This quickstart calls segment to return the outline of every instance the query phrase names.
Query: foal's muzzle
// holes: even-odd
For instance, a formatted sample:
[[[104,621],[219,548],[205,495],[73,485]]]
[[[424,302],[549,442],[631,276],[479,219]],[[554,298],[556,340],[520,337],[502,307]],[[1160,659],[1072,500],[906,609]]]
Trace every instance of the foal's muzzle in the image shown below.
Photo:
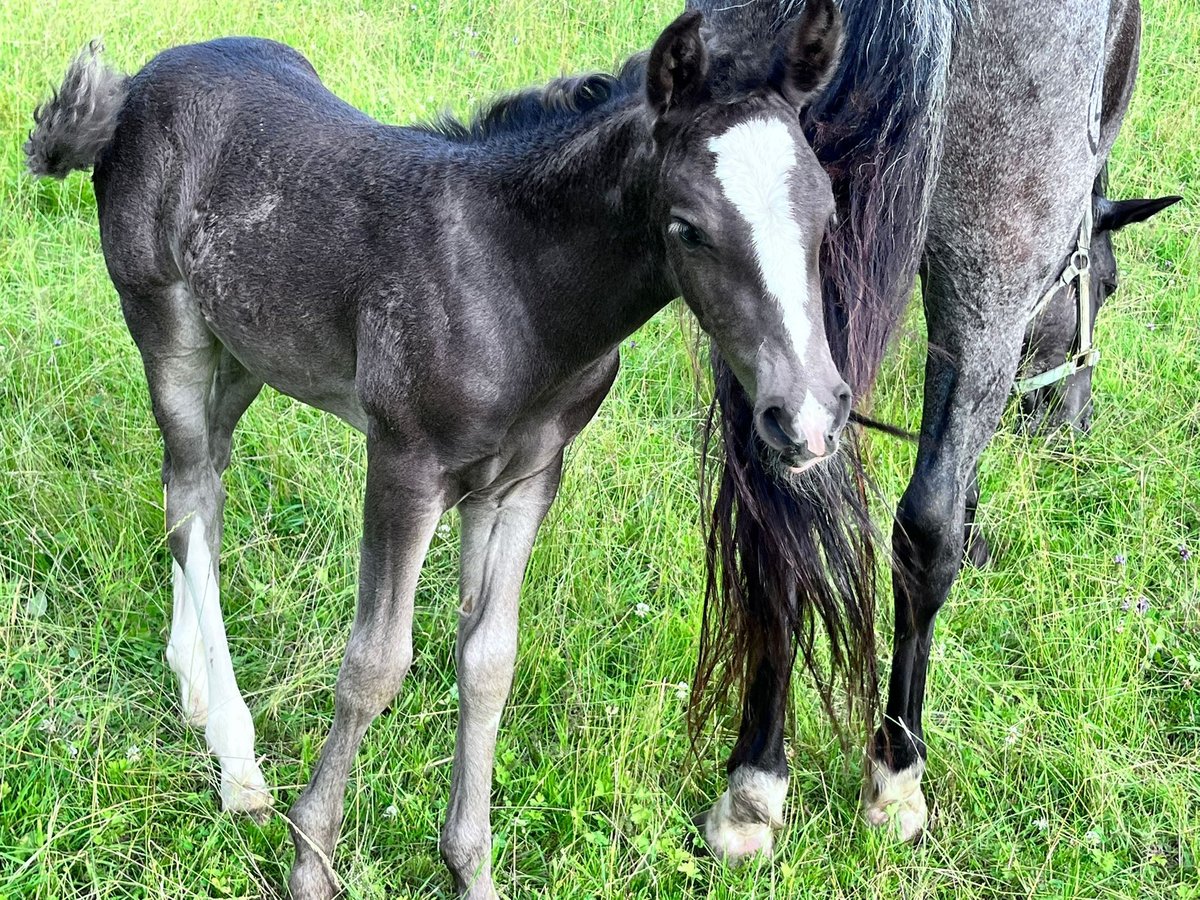
[[[758,435],[769,448],[777,453],[787,467],[801,471],[836,452],[840,435],[848,420],[851,404],[851,391],[843,381],[828,394],[824,402],[817,400],[811,390],[807,392],[802,403],[797,407],[779,398],[764,398],[755,407],[754,424]]]

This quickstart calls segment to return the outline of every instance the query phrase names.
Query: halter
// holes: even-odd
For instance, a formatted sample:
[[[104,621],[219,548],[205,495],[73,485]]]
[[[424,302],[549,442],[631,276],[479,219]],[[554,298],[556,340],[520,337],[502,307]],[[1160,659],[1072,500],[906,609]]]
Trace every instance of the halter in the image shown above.
[[[1093,346],[1090,280],[1090,250],[1093,222],[1092,206],[1090,202],[1086,206],[1075,250],[1071,254],[1063,271],[1039,301],[1030,314],[1030,323],[1042,313],[1054,295],[1061,289],[1069,288],[1072,283],[1078,279],[1078,349],[1066,362],[1039,375],[1017,380],[1014,385],[1014,392],[1019,396],[1059,382],[1086,368],[1094,367],[1100,358],[1100,351]]]

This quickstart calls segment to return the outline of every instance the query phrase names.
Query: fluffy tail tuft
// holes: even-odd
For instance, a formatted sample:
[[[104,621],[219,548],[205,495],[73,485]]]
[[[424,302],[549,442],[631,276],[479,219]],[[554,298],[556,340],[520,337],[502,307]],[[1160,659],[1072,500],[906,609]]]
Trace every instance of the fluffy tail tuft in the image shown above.
[[[61,85],[48,100],[38,106],[33,115],[35,124],[24,147],[28,171],[35,177],[65,178],[72,170],[85,170],[91,167],[99,154],[112,140],[127,93],[128,77],[104,65],[100,57],[103,47],[99,40],[94,40],[72,60]]]

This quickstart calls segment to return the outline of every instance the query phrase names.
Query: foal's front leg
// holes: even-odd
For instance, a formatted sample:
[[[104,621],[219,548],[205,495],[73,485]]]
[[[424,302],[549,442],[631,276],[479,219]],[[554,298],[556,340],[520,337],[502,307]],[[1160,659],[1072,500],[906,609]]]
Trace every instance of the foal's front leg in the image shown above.
[[[491,496],[473,496],[462,503],[462,549],[459,621],[456,654],[460,716],[455,752],[450,804],[440,843],[441,853],[451,871],[459,895],[474,900],[493,900],[496,896],[491,877],[490,795],[497,730],[512,682],[517,646],[519,592],[537,530],[557,491],[561,470],[561,455],[548,468]]]
[[[428,459],[412,457],[388,438],[372,435],[368,440],[368,463],[357,611],[336,686],[335,718],[311,781],[289,813],[297,857],[288,883],[295,900],[328,900],[338,887],[329,865],[342,819],[344,795],[351,765],[367,727],[396,695],[411,663],[413,601],[419,571],[443,506],[437,475]]]

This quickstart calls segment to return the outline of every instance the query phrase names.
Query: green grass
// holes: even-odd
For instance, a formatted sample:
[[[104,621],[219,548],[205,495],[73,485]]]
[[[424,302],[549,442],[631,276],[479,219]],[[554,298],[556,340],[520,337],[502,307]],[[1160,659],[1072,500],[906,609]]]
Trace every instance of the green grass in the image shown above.
[[[1097,423],[1086,440],[1041,444],[1002,429],[984,458],[982,521],[1002,556],[989,570],[965,572],[939,622],[927,708],[933,833],[919,848],[896,846],[856,822],[857,761],[844,759],[810,695],[797,691],[789,817],[773,864],[729,873],[682,850],[688,817],[718,794],[729,732],[716,733],[699,768],[688,764],[678,683],[688,680],[697,637],[702,565],[695,486],[697,413],[684,334],[669,310],[639,333],[613,394],[572,452],[560,499],[543,530],[526,583],[519,672],[500,740],[494,802],[497,883],[508,897],[1165,897],[1200,898],[1200,561],[1180,560],[1181,543],[1200,556],[1200,196],[1200,13],[1193,0],[1149,0],[1141,84],[1115,154],[1112,183],[1118,197],[1183,192],[1186,204],[1118,238],[1124,286],[1100,319]],[[272,896],[284,881],[293,851],[281,818],[261,827],[216,812],[215,769],[200,735],[183,729],[164,652],[170,594],[158,472],[160,451],[140,368],[100,256],[91,186],[85,175],[39,185],[22,176],[19,149],[34,105],[89,36],[104,34],[112,61],[132,70],[166,45],[230,33],[264,34],[302,48],[333,90],[382,120],[407,121],[564,71],[606,66],[651,40],[679,2],[568,3],[520,0],[315,4],[8,0],[0,10],[0,605],[0,898]],[[338,422],[267,392],[240,425],[229,475],[223,596],[236,668],[255,718],[266,773],[286,808],[306,779],[330,721],[334,678],[352,613],[363,467],[362,441]],[[416,665],[393,709],[370,730],[352,780],[337,866],[353,897],[444,897],[451,891],[435,843],[448,792],[454,723],[455,543],[444,534],[433,545],[416,604]],[[917,421],[921,343],[917,320],[883,377],[878,412],[912,426]],[[875,469],[893,503],[913,462],[909,447],[875,439]],[[1141,595],[1151,602],[1145,616],[1122,606]]]

